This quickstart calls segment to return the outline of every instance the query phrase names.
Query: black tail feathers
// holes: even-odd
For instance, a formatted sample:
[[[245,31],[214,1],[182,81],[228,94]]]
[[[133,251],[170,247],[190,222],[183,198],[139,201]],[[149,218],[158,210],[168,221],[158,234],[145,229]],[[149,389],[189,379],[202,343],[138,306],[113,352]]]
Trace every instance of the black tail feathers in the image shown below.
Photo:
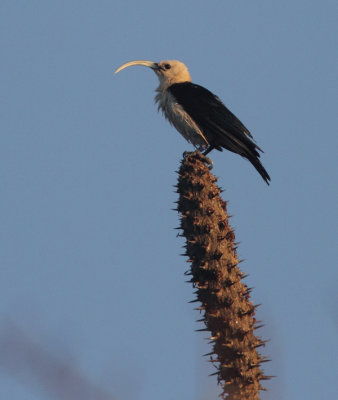
[[[265,182],[269,185],[271,180],[270,176],[269,175],[263,166],[258,158],[259,157],[248,157],[248,159],[252,164],[261,176]]]

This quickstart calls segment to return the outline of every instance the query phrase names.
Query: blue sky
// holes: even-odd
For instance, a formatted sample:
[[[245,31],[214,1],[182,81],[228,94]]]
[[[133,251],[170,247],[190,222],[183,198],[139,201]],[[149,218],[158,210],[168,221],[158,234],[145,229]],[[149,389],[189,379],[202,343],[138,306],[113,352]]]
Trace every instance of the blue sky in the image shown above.
[[[201,356],[210,350],[196,320],[199,316],[188,301],[193,298],[191,286],[185,282],[186,261],[181,257],[183,241],[176,237],[179,216],[174,212],[176,173],[183,152],[192,148],[157,112],[152,101],[158,78],[148,69],[136,66],[113,76],[113,69],[132,59],[179,59],[188,65],[193,81],[209,88],[244,122],[265,152],[261,160],[273,179],[269,188],[248,162],[229,152],[213,152],[214,172],[219,178],[236,233],[243,270],[249,273],[246,283],[254,288],[252,296],[256,303],[262,303],[257,315],[267,325],[258,333],[270,341],[264,352],[273,360],[264,366],[266,374],[275,375],[262,399],[334,399],[338,389],[337,227],[338,73],[337,31],[338,5],[336,1],[183,1],[24,1],[2,0],[0,4],[0,84],[1,88],[0,199],[0,353],[5,353],[4,341],[15,325],[35,344],[68,365],[116,399],[210,399],[220,392],[213,377],[206,376],[214,370]],[[45,392],[34,373],[23,378],[23,372],[13,372],[5,361],[0,362],[0,398],[15,400],[40,400],[53,397],[51,392]]]

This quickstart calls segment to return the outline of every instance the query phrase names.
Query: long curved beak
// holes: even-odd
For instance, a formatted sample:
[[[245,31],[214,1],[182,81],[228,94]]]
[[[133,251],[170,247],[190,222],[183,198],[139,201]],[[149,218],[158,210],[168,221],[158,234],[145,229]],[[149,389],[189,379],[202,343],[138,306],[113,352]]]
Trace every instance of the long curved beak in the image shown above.
[[[122,70],[126,68],[131,66],[138,65],[149,67],[155,70],[159,68],[158,64],[150,61],[144,60],[135,60],[126,63],[119,67],[114,73],[116,74]]]

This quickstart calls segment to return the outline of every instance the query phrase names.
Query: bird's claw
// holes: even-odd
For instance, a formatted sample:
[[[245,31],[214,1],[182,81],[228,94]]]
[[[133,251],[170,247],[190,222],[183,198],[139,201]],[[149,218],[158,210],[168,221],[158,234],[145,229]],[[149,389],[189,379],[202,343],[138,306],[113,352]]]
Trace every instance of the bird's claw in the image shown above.
[[[214,165],[213,161],[208,157],[207,157],[202,153],[201,149],[197,149],[199,150],[194,153],[201,159],[200,160],[203,162],[208,165],[208,166],[210,170],[213,169]],[[185,159],[190,156],[193,152],[188,151],[184,151],[183,155],[183,159]]]
[[[214,164],[212,160],[208,157],[204,156],[204,161],[207,165],[208,164],[210,170],[212,170],[214,166]]]
[[[191,154],[193,153],[189,151],[184,151],[182,157],[183,155],[184,160],[185,159]]]

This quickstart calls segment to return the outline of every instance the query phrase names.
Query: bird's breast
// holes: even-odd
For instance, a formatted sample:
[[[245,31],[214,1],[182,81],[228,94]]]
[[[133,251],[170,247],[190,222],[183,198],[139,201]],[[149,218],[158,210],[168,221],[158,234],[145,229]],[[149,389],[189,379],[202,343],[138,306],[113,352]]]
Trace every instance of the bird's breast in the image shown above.
[[[208,146],[208,142],[202,132],[198,126],[190,116],[184,109],[182,105],[179,104],[174,96],[170,92],[168,88],[167,90],[159,91],[158,92],[155,97],[155,101],[158,105],[158,109],[162,111],[165,117],[178,131],[187,141],[191,143],[196,147],[200,147],[205,148]]]

